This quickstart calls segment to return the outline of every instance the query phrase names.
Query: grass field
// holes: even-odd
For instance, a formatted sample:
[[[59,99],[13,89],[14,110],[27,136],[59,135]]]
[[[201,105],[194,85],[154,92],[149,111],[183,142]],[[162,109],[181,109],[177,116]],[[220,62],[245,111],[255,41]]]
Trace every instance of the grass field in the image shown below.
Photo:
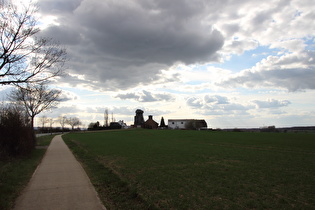
[[[23,189],[29,181],[36,168],[40,162],[46,151],[45,146],[49,145],[51,141],[54,136],[44,136],[37,138],[37,146],[44,146],[42,149],[36,149],[29,155],[15,158],[11,158],[6,160],[0,160],[0,209],[2,210],[11,209],[13,206],[15,200],[19,194]]]
[[[104,132],[67,134],[63,138],[84,165],[90,177],[106,207],[110,209],[228,209],[315,209],[315,134],[275,133],[257,133],[163,130],[139,130],[110,131]]]

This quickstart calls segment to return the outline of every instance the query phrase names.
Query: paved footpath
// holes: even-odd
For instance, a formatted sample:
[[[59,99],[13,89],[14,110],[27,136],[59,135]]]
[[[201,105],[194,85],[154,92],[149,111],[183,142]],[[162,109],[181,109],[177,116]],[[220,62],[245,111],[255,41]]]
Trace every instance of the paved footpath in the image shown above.
[[[82,210],[103,210],[105,209],[98,197],[96,192],[83,168],[63,141],[60,134],[59,136],[54,137],[42,161],[22,194],[17,200],[15,206],[14,210]]]

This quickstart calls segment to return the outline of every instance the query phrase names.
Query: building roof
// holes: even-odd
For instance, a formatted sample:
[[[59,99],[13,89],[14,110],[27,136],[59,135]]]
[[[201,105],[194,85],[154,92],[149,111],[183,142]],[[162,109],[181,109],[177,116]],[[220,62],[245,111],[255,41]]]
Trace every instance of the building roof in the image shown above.
[[[168,121],[202,121],[205,119],[168,119]]]

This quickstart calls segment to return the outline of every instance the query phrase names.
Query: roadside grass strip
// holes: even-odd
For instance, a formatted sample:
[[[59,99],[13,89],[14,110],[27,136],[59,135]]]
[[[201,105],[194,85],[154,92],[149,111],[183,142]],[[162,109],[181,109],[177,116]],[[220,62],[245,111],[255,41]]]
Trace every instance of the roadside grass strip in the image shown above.
[[[37,145],[43,148],[39,149],[35,149],[30,155],[15,158],[11,158],[4,160],[0,160],[0,210],[8,210],[12,208],[15,200],[19,195],[27,184],[31,178],[31,177],[38,165],[41,161],[46,151],[46,147],[50,144],[51,141],[54,136],[45,136],[37,138]]]

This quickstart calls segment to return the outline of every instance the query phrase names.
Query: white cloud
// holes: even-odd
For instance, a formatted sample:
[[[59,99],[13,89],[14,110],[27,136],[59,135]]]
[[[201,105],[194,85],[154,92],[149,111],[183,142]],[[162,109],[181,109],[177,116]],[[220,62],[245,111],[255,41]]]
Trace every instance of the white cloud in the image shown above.
[[[116,95],[115,97],[118,98],[125,100],[128,99],[132,99],[141,102],[148,102],[165,101],[174,101],[174,97],[170,94],[160,93],[154,93],[154,94],[148,91],[143,90],[142,92],[134,93],[124,93]]]
[[[266,101],[254,100],[253,103],[257,104],[258,108],[277,108],[287,106],[290,104],[291,104],[291,102],[287,100],[280,101],[275,99],[270,99]]]
[[[189,98],[188,98],[186,102],[188,106],[189,106],[195,109],[199,109],[203,107],[204,105],[203,100],[199,98],[193,97]]]
[[[276,56],[270,56],[266,59],[263,60],[254,67],[250,69],[241,71],[241,72],[234,75],[222,82],[217,85],[234,87],[241,86],[249,88],[284,88],[290,91],[295,91],[309,89],[315,89],[315,83],[313,82],[315,78],[315,60],[314,62],[315,55],[315,51],[304,51],[298,54],[294,53],[288,53],[280,57]]]
[[[70,101],[72,102],[79,99],[78,95],[74,94],[75,93],[68,91],[64,91],[64,90],[61,92],[60,99],[62,102]]]
[[[270,48],[281,49],[285,49],[289,51],[290,52],[303,52],[304,48],[305,50],[306,45],[302,39],[292,39],[290,40],[276,41],[271,44],[270,47]]]
[[[204,115],[237,115],[235,114],[242,115],[248,115],[247,111],[252,110],[250,109],[255,109],[255,106],[238,102],[235,102],[228,98],[228,97],[216,95],[205,95],[203,98],[199,97],[192,97],[188,98],[186,102],[188,106],[192,108],[197,110],[197,112],[201,113]]]
[[[213,96],[206,95],[204,99],[206,103],[224,104],[228,104],[229,102],[228,98],[224,96],[215,95]]]

